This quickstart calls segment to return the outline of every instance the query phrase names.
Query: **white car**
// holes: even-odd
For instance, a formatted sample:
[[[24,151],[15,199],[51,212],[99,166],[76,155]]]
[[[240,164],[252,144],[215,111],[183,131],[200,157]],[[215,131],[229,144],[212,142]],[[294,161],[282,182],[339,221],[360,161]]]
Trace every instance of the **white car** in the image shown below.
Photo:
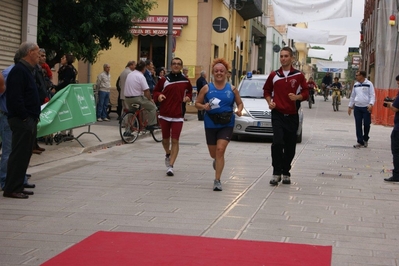
[[[273,136],[273,132],[271,120],[271,111],[263,95],[263,87],[267,79],[268,75],[253,75],[250,73],[239,83],[238,89],[244,105],[244,108],[241,117],[235,116],[235,123],[233,133],[233,139],[237,139],[241,136],[260,136],[271,137]],[[302,107],[299,110],[299,125],[297,133],[297,143],[302,142],[302,128],[303,116]]]

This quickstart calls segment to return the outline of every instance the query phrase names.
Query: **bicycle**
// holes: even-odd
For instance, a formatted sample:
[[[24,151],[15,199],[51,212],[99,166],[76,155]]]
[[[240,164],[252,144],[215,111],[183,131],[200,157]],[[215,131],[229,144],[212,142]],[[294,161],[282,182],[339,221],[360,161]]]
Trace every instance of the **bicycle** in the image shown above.
[[[138,104],[132,104],[132,108],[128,110],[125,108],[124,113],[119,122],[119,130],[122,141],[129,144],[135,142],[139,135],[145,134],[149,131],[156,142],[162,142],[162,132],[158,117],[159,113],[159,109],[156,114],[157,120],[157,126],[153,129],[147,129],[148,123],[148,115],[147,111]]]
[[[339,111],[339,107],[340,103],[338,100],[340,94],[340,90],[336,87],[332,87],[333,92],[332,95],[332,104],[334,112],[337,111]]]

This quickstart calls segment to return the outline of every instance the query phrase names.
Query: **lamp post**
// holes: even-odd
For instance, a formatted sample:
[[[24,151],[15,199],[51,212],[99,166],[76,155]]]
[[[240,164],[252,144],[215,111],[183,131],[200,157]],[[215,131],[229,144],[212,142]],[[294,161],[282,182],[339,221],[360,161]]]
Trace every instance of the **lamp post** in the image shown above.
[[[172,61],[172,56],[173,50],[172,52],[173,46],[173,0],[169,0],[168,13],[168,41],[167,58],[167,62],[166,66],[169,72],[171,71],[170,67],[171,59]]]

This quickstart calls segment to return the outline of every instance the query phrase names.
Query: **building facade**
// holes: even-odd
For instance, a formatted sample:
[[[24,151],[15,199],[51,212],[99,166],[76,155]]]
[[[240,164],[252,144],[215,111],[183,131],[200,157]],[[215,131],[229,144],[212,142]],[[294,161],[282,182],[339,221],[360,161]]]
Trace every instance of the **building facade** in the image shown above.
[[[263,50],[259,53],[259,43],[252,42],[252,35],[256,40],[265,39],[265,33],[258,29],[257,23],[252,24],[251,19],[263,15],[263,0],[250,0],[246,1],[236,0],[173,0],[173,57],[181,57],[185,66],[189,68],[189,78],[194,85],[202,69],[210,73],[210,66],[214,58],[223,57],[231,64],[233,83],[237,83],[242,71],[254,67],[258,68],[259,55],[264,59]],[[168,46],[167,28],[168,22],[168,1],[158,1],[157,7],[150,12],[150,16],[145,21],[138,21],[131,32],[135,37],[132,44],[128,47],[121,45],[117,40],[113,40],[111,49],[107,51],[101,51],[95,64],[88,66],[83,63],[79,63],[79,82],[94,82],[97,74],[101,72],[104,63],[110,64],[113,78],[113,85],[129,60],[151,60],[156,68],[163,67],[169,67],[170,62],[166,62]],[[255,52],[256,56],[251,57]]]
[[[396,97],[398,90],[395,78],[399,73],[399,68],[398,59],[399,55],[398,42],[399,27],[398,23],[399,9],[399,5],[397,1],[374,0],[365,0],[364,18],[361,27],[361,64],[363,69],[367,72],[369,79],[373,82],[376,92],[376,103],[373,109],[372,118],[373,123],[385,125],[393,125],[394,113],[383,107],[383,99],[388,96],[392,98]]]
[[[0,71],[3,70],[13,63],[13,59],[16,51],[22,42],[27,41],[37,42],[37,24],[38,4],[38,0],[1,0],[0,3]]]

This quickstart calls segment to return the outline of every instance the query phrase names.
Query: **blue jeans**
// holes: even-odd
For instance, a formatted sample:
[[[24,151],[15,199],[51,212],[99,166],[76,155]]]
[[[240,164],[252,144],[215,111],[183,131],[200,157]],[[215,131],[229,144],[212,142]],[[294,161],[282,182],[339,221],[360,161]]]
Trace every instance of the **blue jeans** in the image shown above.
[[[4,188],[6,179],[7,169],[8,159],[11,152],[12,134],[12,132],[10,128],[8,123],[7,116],[2,113],[0,113],[0,134],[2,141],[2,152],[0,164],[0,184],[2,189]]]
[[[97,112],[97,118],[99,118],[103,119],[107,118],[107,110],[109,102],[109,98],[110,92],[100,91],[98,91],[98,95]]]
[[[0,163],[0,183],[1,189],[3,189],[5,185],[6,176],[7,174],[7,170],[8,160],[11,152],[12,136],[12,132],[8,123],[7,116],[2,113],[0,113],[0,135],[2,142],[2,151]],[[26,184],[28,179],[26,175],[25,176],[24,184]]]
[[[356,131],[357,143],[364,145],[364,141],[368,141],[369,140],[369,136],[371,121],[371,114],[367,109],[367,107],[359,107],[355,106],[354,108],[354,112]]]

